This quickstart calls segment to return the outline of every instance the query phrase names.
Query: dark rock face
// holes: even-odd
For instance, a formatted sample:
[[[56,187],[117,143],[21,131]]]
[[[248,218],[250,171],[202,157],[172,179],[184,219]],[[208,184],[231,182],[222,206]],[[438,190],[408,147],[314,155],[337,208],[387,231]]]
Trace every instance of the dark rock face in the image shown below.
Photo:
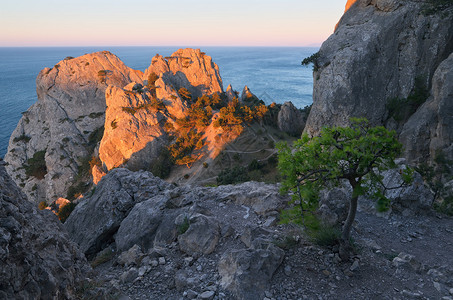
[[[84,273],[90,270],[85,258],[74,244],[70,242],[61,224],[53,213],[49,211],[40,211],[31,203],[26,200],[25,196],[16,186],[6,172],[3,161],[0,161],[0,291],[0,299],[68,299],[75,298],[75,290],[84,278]]]
[[[414,90],[416,79],[420,80],[427,88],[433,87],[432,94],[439,93],[441,89],[439,82],[441,76],[433,76],[437,68],[453,51],[453,13],[439,14],[426,16],[422,13],[424,2],[417,1],[359,0],[354,3],[349,1],[349,8],[340,21],[335,32],[322,44],[318,61],[318,70],[314,72],[314,80],[313,106],[308,119],[305,131],[312,135],[318,134],[322,126],[346,126],[351,117],[366,117],[374,125],[390,125],[386,105],[391,98],[407,98]],[[404,143],[410,147],[406,154],[411,159],[433,147],[442,147],[439,143],[431,142],[435,134],[428,134],[428,141],[424,140],[420,130],[414,127],[417,122],[413,121],[404,126]],[[441,108],[432,103],[430,109],[428,102],[418,116],[424,116],[424,122],[433,122],[432,130],[436,131],[438,127],[443,127],[443,132],[453,132],[452,128],[446,129],[447,122],[442,121],[440,126],[428,114]],[[409,140],[409,136],[418,134],[419,138]]]
[[[453,53],[447,59],[442,62],[435,72],[432,82],[432,92],[430,97],[407,122],[404,126],[400,136],[402,141],[405,146],[405,155],[408,160],[419,163],[434,159],[441,150],[448,160],[453,160],[453,119],[452,115],[453,109]]]
[[[294,136],[300,136],[305,126],[305,121],[304,119],[308,116],[304,116],[301,111],[296,108],[291,102],[285,102],[282,106],[278,114],[278,128],[282,131]]]

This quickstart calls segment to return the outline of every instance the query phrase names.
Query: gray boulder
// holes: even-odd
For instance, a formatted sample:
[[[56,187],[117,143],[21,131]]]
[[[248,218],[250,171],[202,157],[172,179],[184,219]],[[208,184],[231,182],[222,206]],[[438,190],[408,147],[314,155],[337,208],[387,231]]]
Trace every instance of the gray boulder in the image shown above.
[[[414,172],[412,183],[399,188],[393,189],[403,184],[400,172],[407,167],[404,165],[400,165],[399,168],[389,170],[383,173],[384,178],[383,181],[386,186],[391,189],[387,190],[385,196],[391,200],[392,208],[398,211],[403,211],[404,209],[408,209],[414,212],[423,212],[430,208],[434,200],[434,193],[425,185],[422,177],[418,172]]]
[[[23,194],[7,174],[4,167],[4,162],[0,160],[0,299],[74,299],[77,286],[85,280],[85,275],[90,269],[85,258],[76,246],[70,241],[61,224],[53,213],[49,211],[39,211],[32,203],[28,202]]]
[[[291,102],[285,102],[282,106],[278,114],[278,128],[282,131],[294,136],[300,136],[305,126],[305,120],[307,116],[304,116],[301,111],[294,106]]]
[[[284,257],[284,251],[271,243],[264,243],[254,249],[230,250],[224,253],[220,259],[218,266],[218,270],[221,277],[221,286],[234,294],[239,299],[263,299],[265,290],[268,289],[269,282],[276,270],[282,262]]]
[[[351,189],[346,187],[334,187],[336,188],[322,190],[319,195],[319,207],[317,210],[317,212],[324,224],[331,226],[341,226],[343,221],[345,221],[348,214],[350,198],[351,196]]]
[[[180,250],[188,254],[197,253],[209,254],[213,252],[219,240],[220,234],[220,230],[219,225],[216,220],[200,214],[198,214],[189,218],[190,224],[188,230],[184,233],[178,236],[178,239]]]
[[[166,197],[162,195],[158,195],[146,201],[136,204],[127,217],[122,221],[117,233],[115,241],[118,251],[123,251],[135,244],[140,245],[145,250],[152,248],[154,245],[154,241],[157,234],[159,241],[162,241],[162,235],[165,240],[171,242],[176,238],[177,233],[177,229],[174,223],[174,219],[175,217],[173,213],[164,212]],[[170,222],[164,222],[164,220],[170,220]]]
[[[112,241],[113,236],[119,228],[122,222],[128,215],[135,205],[163,192],[172,188],[171,185],[154,176],[150,173],[145,171],[133,172],[126,169],[118,168],[113,170],[106,176],[99,183],[94,194],[90,197],[85,198],[75,209],[65,223],[65,228],[67,229],[72,240],[76,242],[84,253],[89,256],[94,254],[100,250],[106,245]]]

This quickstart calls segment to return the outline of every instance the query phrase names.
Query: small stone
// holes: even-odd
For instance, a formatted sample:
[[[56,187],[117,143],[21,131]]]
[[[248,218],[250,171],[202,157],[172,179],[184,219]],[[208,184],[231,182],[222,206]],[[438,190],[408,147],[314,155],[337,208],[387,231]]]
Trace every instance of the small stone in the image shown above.
[[[358,260],[355,260],[354,262],[349,269],[351,270],[349,271],[354,271],[359,267],[359,263]]]
[[[269,291],[265,291],[265,293],[264,293],[267,298],[272,298],[272,293]]]
[[[325,276],[330,276],[331,274],[331,272],[327,270],[324,270],[322,271]]]
[[[433,284],[435,288],[438,292],[441,292],[441,286],[439,282],[437,282],[433,281]]]
[[[285,265],[284,272],[286,276],[290,276],[291,274],[291,267],[287,265],[286,267]]]
[[[202,271],[202,266],[200,265],[199,264],[196,268],[197,271],[200,272]]]
[[[185,264],[190,265],[192,265],[194,260],[193,257],[188,257],[184,258],[184,260]]]
[[[157,262],[159,261],[153,260],[151,262],[151,266],[153,267],[157,267],[159,263]]]
[[[132,268],[122,274],[120,277],[120,282],[125,283],[131,282],[137,278],[138,276],[138,272],[136,268]]]
[[[190,289],[186,292],[186,295],[189,300],[190,299],[194,299],[198,297],[198,293]]]
[[[150,269],[150,267],[148,266],[143,266],[139,268],[138,272],[138,276],[142,276],[147,273]]]
[[[158,261],[159,265],[164,265],[166,262],[165,258],[163,257],[159,257]]]
[[[214,291],[207,291],[203,292],[203,293],[199,295],[200,299],[212,299],[214,297],[215,293]]]
[[[453,288],[451,288],[450,290],[449,288],[449,292],[452,296],[453,294]]]

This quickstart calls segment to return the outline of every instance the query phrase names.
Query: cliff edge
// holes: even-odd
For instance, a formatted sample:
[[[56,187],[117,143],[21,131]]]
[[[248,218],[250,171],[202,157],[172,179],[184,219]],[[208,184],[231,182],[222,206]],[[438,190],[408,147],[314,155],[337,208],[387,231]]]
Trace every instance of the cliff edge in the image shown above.
[[[314,78],[313,106],[304,131],[312,135],[318,134],[322,126],[347,125],[351,117],[366,117],[375,125],[385,125],[402,133],[402,140],[406,149],[406,156],[412,163],[433,158],[437,150],[447,152],[452,141],[448,134],[442,134],[442,143],[437,142],[436,131],[453,131],[441,108],[445,100],[434,100],[440,97],[451,99],[451,91],[444,90],[452,86],[441,85],[442,76],[435,76],[438,72],[446,73],[445,69],[452,69],[451,60],[447,59],[453,50],[453,18],[452,7],[437,11],[431,2],[383,0],[349,0],[346,6],[346,10],[335,31],[323,44],[315,61]],[[421,133],[419,116],[429,109],[431,115],[429,122],[430,133]],[[419,106],[429,98],[433,99]],[[437,92],[442,88],[442,93]]]

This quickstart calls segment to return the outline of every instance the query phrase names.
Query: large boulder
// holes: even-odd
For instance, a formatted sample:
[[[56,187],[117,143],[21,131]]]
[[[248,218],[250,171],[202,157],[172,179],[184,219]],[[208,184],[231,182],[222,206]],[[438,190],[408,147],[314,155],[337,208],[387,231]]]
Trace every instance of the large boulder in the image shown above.
[[[323,126],[347,126],[351,117],[366,117],[374,125],[389,125],[401,131],[401,125],[396,125],[389,116],[386,105],[391,98],[406,98],[416,89],[416,81],[430,89],[434,73],[441,63],[451,54],[453,45],[453,13],[449,12],[427,15],[422,11],[427,2],[421,1],[359,0],[348,1],[347,10],[341,19],[334,33],[325,41],[320,49],[314,73],[313,105],[304,130],[311,135],[317,135]],[[411,159],[426,152],[426,147],[445,147],[437,142],[434,133],[437,129],[443,132],[442,140],[447,137],[445,132],[453,132],[448,122],[442,121],[438,123],[429,116],[429,111],[438,110],[427,103],[415,119],[423,117],[419,124],[430,118],[430,133],[422,133],[415,125],[415,120],[406,126],[403,140],[408,149],[406,153]],[[439,94],[443,87],[433,81],[433,93],[438,93],[436,102],[443,107],[445,97]],[[435,77],[435,81],[442,81],[441,77],[448,74],[446,62]],[[409,142],[409,137],[417,134],[420,136]]]
[[[128,68],[119,58],[107,51],[83,55],[77,58],[67,58],[59,62],[52,68],[45,68],[39,74],[36,80],[38,101],[25,112],[11,136],[5,160],[8,164],[7,171],[18,185],[22,187],[30,201],[38,202],[46,200],[50,203],[60,197],[66,197],[68,189],[73,183],[78,171],[78,167],[84,157],[91,156],[92,149],[102,135],[102,130],[106,105],[105,98],[105,91],[108,86],[115,86],[122,87],[133,81],[141,82],[142,73]],[[41,164],[41,171],[28,173],[23,167],[28,164],[33,164],[30,160],[37,153],[41,153],[38,162],[32,162]]]
[[[61,224],[53,213],[47,210],[39,211],[36,206],[26,200],[25,196],[6,173],[4,166],[4,162],[0,160],[0,299],[75,299],[77,287],[84,281],[85,275],[90,269],[85,258],[76,246],[70,241]]]
[[[264,299],[264,291],[268,288],[270,280],[276,270],[282,262],[284,257],[284,251],[276,246],[272,243],[261,243],[258,247],[238,250],[229,250],[224,253],[220,259],[218,266],[218,270],[221,277],[221,286],[234,294],[239,299]]]
[[[100,181],[93,195],[82,200],[76,207],[64,224],[72,240],[76,242],[87,256],[91,256],[113,241],[113,236],[118,230],[122,222],[128,215],[135,205],[172,188],[171,185],[152,175],[151,173],[143,171],[137,172],[132,172],[126,169],[119,168],[113,170]]]
[[[215,220],[206,216],[200,214],[196,214],[198,215],[192,216],[188,219],[189,225],[187,231],[180,235],[179,235],[178,239],[180,250],[188,254],[195,253],[209,254],[213,252],[219,240],[220,234],[220,230],[218,222]]]

